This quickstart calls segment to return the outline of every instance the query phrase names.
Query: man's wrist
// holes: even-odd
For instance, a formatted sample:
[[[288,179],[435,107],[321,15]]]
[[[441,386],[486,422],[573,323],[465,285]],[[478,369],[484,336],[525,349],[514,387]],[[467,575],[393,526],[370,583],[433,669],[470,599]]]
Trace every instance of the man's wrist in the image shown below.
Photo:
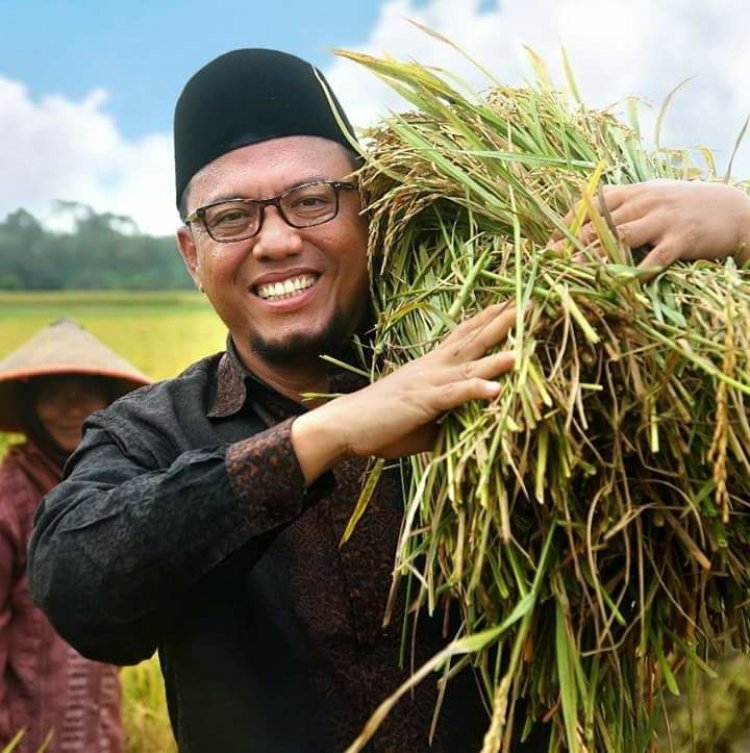
[[[331,402],[295,418],[291,428],[291,442],[295,452],[307,486],[311,485],[321,474],[351,456],[346,440],[346,436],[340,421],[336,420],[328,408]]]

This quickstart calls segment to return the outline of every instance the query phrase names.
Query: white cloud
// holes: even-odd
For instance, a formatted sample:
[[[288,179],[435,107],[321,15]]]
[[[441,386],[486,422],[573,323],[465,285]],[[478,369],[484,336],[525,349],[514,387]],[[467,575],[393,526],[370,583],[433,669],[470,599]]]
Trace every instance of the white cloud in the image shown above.
[[[750,89],[745,82],[750,63],[747,30],[750,26],[749,0],[529,0],[431,0],[385,0],[363,51],[441,66],[480,87],[486,84],[467,61],[405,21],[407,17],[448,35],[505,82],[517,85],[533,75],[522,46],[531,45],[547,62],[561,83],[560,48],[566,46],[585,102],[602,107],[632,94],[643,96],[658,106],[667,94],[686,77],[696,77],[676,95],[664,128],[663,142],[676,146],[704,143],[716,150],[719,167],[724,169],[738,133],[750,110]],[[87,203],[96,209],[131,215],[144,231],[169,234],[177,224],[173,201],[171,138],[166,132],[128,141],[106,111],[106,92],[96,90],[77,102],[56,95],[34,100],[22,84],[0,77],[0,131],[4,138],[0,154],[0,218],[20,205],[44,217],[55,197]],[[365,69],[339,58],[325,72],[354,123],[366,124],[390,107],[400,108],[398,98]],[[750,133],[735,162],[735,176],[750,177]]]
[[[0,133],[4,134],[0,154],[0,218],[20,206],[54,223],[51,204],[56,198],[88,204],[97,210],[131,215],[145,232],[170,233],[176,225],[176,214],[173,203],[171,139],[167,135],[154,134],[135,141],[125,140],[111,117],[105,113],[106,92],[97,89],[78,102],[59,96],[46,96],[35,102],[22,84],[0,77]]]
[[[603,107],[634,94],[653,103],[652,120],[668,93],[683,80],[694,77],[674,98],[662,131],[662,142],[674,146],[708,145],[715,150],[719,169],[725,168],[739,132],[750,111],[750,89],[745,78],[750,67],[750,46],[747,42],[747,30],[750,26],[750,4],[745,0],[714,0],[710,3],[687,0],[512,0],[489,2],[478,0],[433,0],[425,4],[406,0],[390,0],[384,4],[367,43],[358,49],[377,55],[387,54],[441,67],[458,74],[474,86],[486,86],[486,80],[460,55],[403,20],[407,17],[447,35],[505,83],[518,84],[534,76],[522,46],[531,46],[548,64],[557,82],[563,84],[561,49],[565,47],[583,97],[589,105]],[[365,124],[388,108],[400,109],[400,100],[371,74],[349,61],[337,60],[325,73],[355,124]],[[734,175],[750,179],[750,133],[736,157]],[[644,110],[644,124],[650,122]]]

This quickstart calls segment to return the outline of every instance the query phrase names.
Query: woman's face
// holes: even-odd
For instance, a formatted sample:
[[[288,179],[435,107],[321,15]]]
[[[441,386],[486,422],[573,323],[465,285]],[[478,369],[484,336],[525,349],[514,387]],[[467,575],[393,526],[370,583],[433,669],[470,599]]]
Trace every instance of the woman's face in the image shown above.
[[[109,401],[104,384],[100,378],[81,375],[60,375],[40,378],[36,393],[35,409],[39,419],[51,438],[65,451],[72,452],[80,441],[83,422],[93,412],[105,407]]]

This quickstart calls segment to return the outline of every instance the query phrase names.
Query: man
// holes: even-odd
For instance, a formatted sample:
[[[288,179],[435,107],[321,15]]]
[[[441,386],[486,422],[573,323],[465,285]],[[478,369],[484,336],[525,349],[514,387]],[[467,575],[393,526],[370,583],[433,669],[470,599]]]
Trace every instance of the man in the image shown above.
[[[32,592],[64,636],[92,659],[133,663],[160,651],[173,727],[182,753],[325,753],[344,750],[378,704],[407,678],[410,654],[399,670],[400,624],[381,625],[402,509],[399,479],[386,475],[348,544],[338,547],[370,455],[393,458],[430,448],[438,415],[467,401],[495,397],[498,377],[513,365],[510,353],[487,354],[506,337],[515,315],[511,306],[497,304],[462,324],[433,351],[371,386],[326,365],[318,355],[345,351],[353,333],[366,329],[368,313],[367,230],[351,174],[356,164],[312,67],[298,59],[272,50],[238,50],[214,60],[187,82],[174,115],[177,197],[186,225],[178,233],[178,245],[189,271],[229,329],[227,352],[199,361],[180,376],[130,396],[91,420],[64,482],[46,498],[31,547]],[[612,195],[612,212],[634,243],[650,243],[661,262],[710,249],[725,255],[750,239],[750,201],[726,187],[661,184]],[[437,695],[434,678],[399,703],[372,741],[370,750],[396,753],[478,751],[487,720],[470,670],[449,683],[432,749],[427,735]],[[415,645],[419,663],[445,643],[442,618],[420,620]],[[303,403],[304,393],[341,394],[329,402]],[[547,750],[543,734],[515,751]],[[690,242],[672,230],[684,224],[691,226]]]

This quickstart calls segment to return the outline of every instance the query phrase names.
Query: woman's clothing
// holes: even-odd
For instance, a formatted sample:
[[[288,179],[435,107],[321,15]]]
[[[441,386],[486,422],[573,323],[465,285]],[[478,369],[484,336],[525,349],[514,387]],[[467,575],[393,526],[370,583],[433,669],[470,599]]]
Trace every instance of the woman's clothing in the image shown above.
[[[32,601],[28,592],[27,565],[27,545],[32,529],[34,514],[43,495],[60,481],[62,470],[60,466],[31,441],[10,449],[0,468],[0,750],[21,728],[26,731],[15,753],[35,753],[51,731],[52,739],[45,753],[122,753],[124,746],[120,708],[120,686],[116,667],[86,660],[57,635],[44,614]]]

